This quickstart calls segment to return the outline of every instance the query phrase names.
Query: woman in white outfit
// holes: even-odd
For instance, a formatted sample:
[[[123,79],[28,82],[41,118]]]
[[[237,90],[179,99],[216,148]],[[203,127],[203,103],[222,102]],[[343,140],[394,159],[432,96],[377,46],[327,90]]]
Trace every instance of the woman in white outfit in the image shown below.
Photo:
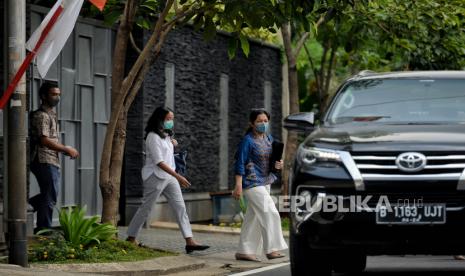
[[[270,117],[269,113],[262,109],[257,109],[252,111],[249,117],[249,129],[238,146],[235,167],[235,188],[232,195],[238,200],[243,193],[247,201],[247,208],[244,220],[242,226],[238,251],[235,256],[237,260],[257,261],[258,248],[262,248],[267,258],[272,259],[284,257],[279,251],[287,249],[287,245],[282,235],[281,222],[280,216],[270,195],[270,184],[276,180],[276,176],[270,172],[270,159],[272,151],[272,136],[267,134]],[[281,160],[273,165],[277,169],[281,169],[283,164]]]
[[[195,250],[206,250],[209,246],[199,244],[194,241],[190,224],[180,186],[186,188],[190,186],[189,181],[184,177],[175,171],[174,151],[174,147],[177,146],[177,141],[168,135],[172,132],[174,115],[172,111],[162,107],[157,107],[149,120],[145,129],[146,133],[146,141],[145,139],[146,153],[145,164],[142,170],[143,188],[144,190],[142,204],[137,211],[130,223],[127,232],[128,236],[127,240],[140,245],[136,238],[161,193],[166,197],[175,214],[178,223],[183,236],[186,242],[186,252],[189,253]]]

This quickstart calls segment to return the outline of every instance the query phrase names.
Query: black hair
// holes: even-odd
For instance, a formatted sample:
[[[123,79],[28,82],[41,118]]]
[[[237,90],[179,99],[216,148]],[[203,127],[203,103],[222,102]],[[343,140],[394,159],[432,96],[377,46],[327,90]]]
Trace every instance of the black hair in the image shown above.
[[[173,111],[168,108],[160,106],[156,108],[149,119],[145,128],[145,139],[149,133],[153,132],[157,134],[162,138],[165,138],[167,134],[164,130],[164,121],[168,113]]]
[[[42,100],[47,97],[50,90],[54,88],[58,88],[58,86],[55,82],[45,81],[45,83],[44,81],[39,89],[39,98]]]
[[[270,114],[263,108],[253,108],[255,109],[251,109],[251,111],[249,115],[249,123],[253,124],[259,115],[264,114],[267,116],[268,120],[272,119],[271,118]],[[250,125],[245,133],[247,134],[251,132],[252,132],[253,129]]]

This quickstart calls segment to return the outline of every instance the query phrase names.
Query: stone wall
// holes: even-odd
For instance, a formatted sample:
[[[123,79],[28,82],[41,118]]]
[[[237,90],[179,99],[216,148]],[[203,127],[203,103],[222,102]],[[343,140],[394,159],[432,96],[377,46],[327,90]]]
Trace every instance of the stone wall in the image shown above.
[[[251,42],[250,54],[247,59],[239,49],[236,58],[230,61],[227,52],[229,35],[219,33],[213,41],[207,42],[202,38],[202,34],[189,27],[184,27],[171,32],[166,41],[161,54],[151,69],[144,83],[143,90],[136,99],[129,113],[125,165],[125,188],[126,198],[140,197],[142,193],[140,170],[143,163],[143,130],[148,119],[155,108],[165,104],[165,92],[166,86],[165,69],[167,62],[175,65],[175,136],[181,147],[188,150],[188,178],[193,185],[185,192],[214,192],[219,190],[219,152],[220,76],[225,73],[229,78],[229,188],[233,185],[233,158],[236,146],[246,130],[249,110],[255,107],[264,107],[264,81],[270,81],[272,91],[272,133],[277,139],[281,139],[281,90],[281,54],[278,48]]]

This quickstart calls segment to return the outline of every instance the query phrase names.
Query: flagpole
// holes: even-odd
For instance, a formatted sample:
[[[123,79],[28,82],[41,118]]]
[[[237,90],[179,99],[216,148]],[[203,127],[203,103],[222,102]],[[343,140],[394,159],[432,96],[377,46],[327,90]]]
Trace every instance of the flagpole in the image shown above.
[[[19,82],[25,72],[35,56],[37,52],[43,43],[48,34],[53,27],[63,10],[63,6],[61,4],[56,10],[42,32],[40,37],[36,45],[32,51],[28,53],[28,54],[23,62],[12,80],[3,94],[0,100],[0,109],[4,109],[7,102],[11,96]]]

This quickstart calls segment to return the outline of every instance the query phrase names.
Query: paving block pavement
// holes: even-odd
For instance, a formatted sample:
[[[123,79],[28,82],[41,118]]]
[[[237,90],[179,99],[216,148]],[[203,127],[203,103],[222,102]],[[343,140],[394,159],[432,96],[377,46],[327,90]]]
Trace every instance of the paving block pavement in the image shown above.
[[[0,275],[5,276],[48,276],[52,275],[50,270],[34,268],[24,268],[20,266],[7,264],[0,264]],[[103,274],[81,273],[75,273],[58,271],[54,271],[53,274],[55,276],[78,276],[76,275],[83,276],[100,276]]]
[[[12,265],[0,265],[0,275],[23,276],[44,276],[48,275],[61,276],[90,275],[158,275],[197,276],[225,275],[289,261],[288,257],[280,259],[268,260],[263,256],[259,256],[262,262],[256,262],[236,261],[234,256],[239,240],[239,235],[228,233],[219,233],[214,231],[194,232],[194,237],[197,241],[212,246],[208,250],[185,254],[184,250],[185,242],[179,230],[175,229],[150,229],[144,228],[138,238],[148,246],[154,248],[180,253],[178,256],[163,257],[137,262],[131,262],[88,264],[56,264],[40,265],[34,264],[28,268]],[[119,239],[125,239],[127,227],[119,227]]]
[[[239,241],[239,235],[230,231],[223,233],[208,226],[204,227],[200,232],[195,231],[197,226],[193,225],[194,239],[200,243],[212,246],[204,251],[196,251],[188,255],[206,263],[203,268],[193,271],[184,271],[171,274],[177,276],[202,276],[227,275],[271,265],[285,262],[289,262],[288,253],[288,249],[284,252],[287,256],[283,258],[271,260],[267,260],[264,255],[258,257],[263,261],[259,262],[237,261],[234,257]],[[185,242],[179,230],[174,226],[166,223],[158,228],[156,224],[152,226],[157,228],[144,228],[139,235],[138,239],[149,247],[151,247],[183,254],[184,250]],[[126,238],[127,227],[120,227],[120,238]],[[211,231],[206,231],[208,227]]]
[[[31,268],[37,268],[50,271],[81,272],[79,273],[95,273],[107,275],[121,275],[136,276],[163,275],[180,272],[186,270],[196,270],[204,267],[206,262],[186,255],[181,255],[179,256],[173,256],[163,257],[141,261],[133,262],[108,263],[102,264],[103,263],[81,264],[68,264],[66,265],[58,264],[35,265]]]

